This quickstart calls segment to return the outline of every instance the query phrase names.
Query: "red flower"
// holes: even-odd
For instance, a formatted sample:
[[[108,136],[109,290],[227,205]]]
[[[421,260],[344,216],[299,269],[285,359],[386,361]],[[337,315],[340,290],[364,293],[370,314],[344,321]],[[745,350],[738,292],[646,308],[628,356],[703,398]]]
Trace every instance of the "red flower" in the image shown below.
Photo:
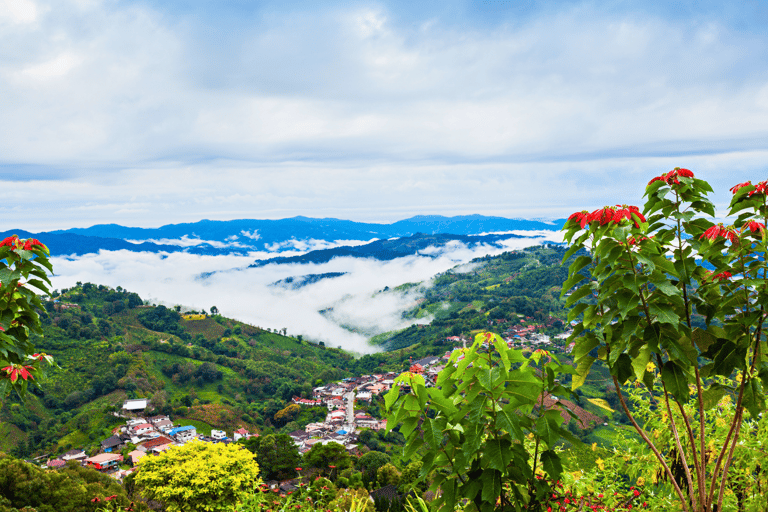
[[[638,207],[634,206],[627,206],[625,205],[615,212],[613,220],[614,223],[618,224],[625,218],[629,220],[634,222],[636,227],[639,227],[638,219],[643,222],[646,221],[645,217],[641,214]]]
[[[712,275],[711,278],[712,281],[721,281],[733,278],[731,273],[727,271],[723,271],[723,272],[716,274]]]
[[[584,210],[584,211],[573,213],[568,219],[568,221],[574,221],[580,224],[580,226],[582,229],[586,226],[589,221],[589,215],[588,211]]]
[[[110,501],[118,497],[116,496],[118,495],[114,495],[104,498],[105,501]]]
[[[587,219],[589,223],[594,221],[598,221],[601,225],[605,225],[613,221],[615,214],[615,208],[607,206],[606,207],[596,210],[589,214]]]
[[[633,493],[635,497],[639,496],[640,494],[641,493],[637,490],[634,490]]]
[[[96,497],[95,497],[90,500],[92,502],[99,502],[101,501],[100,498]]]
[[[754,191],[750,192],[749,196],[751,196],[756,193],[760,193],[765,194],[768,190],[768,181],[763,181],[754,186],[756,187]]]
[[[46,247],[39,240],[30,238],[25,241],[24,246],[24,250],[30,250],[34,247],[37,246]]]
[[[28,372],[34,367],[27,365],[12,364],[8,366],[1,369],[10,377],[11,383],[15,383],[20,376],[24,380],[34,380],[33,376]]]
[[[747,181],[749,182],[744,182],[736,185],[730,188],[731,192],[734,194],[740,189],[746,186],[747,186],[751,185],[751,181]]]
[[[714,242],[719,236],[725,238],[734,244],[738,242],[738,238],[736,234],[732,229],[724,227],[722,223],[708,228],[700,237],[700,239],[706,238]]]
[[[650,185],[656,181],[663,181],[669,185],[673,184],[680,184],[678,177],[693,178],[694,176],[693,172],[688,169],[680,168],[676,168],[671,171],[660,176],[656,177],[649,181],[648,185]]]
[[[11,247],[15,247],[17,243],[18,239],[18,235],[13,235],[6,238],[1,242],[0,243],[0,247],[6,246]]]

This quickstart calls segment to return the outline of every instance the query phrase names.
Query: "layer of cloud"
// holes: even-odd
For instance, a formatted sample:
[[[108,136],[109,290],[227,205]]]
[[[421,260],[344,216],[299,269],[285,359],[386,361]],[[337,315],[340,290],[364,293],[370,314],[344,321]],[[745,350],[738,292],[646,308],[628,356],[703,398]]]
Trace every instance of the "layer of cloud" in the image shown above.
[[[370,259],[338,258],[324,264],[286,265],[269,265],[258,268],[244,268],[254,260],[252,256],[202,256],[183,253],[162,254],[107,251],[75,258],[52,258],[54,268],[53,287],[59,289],[71,287],[78,281],[122,287],[138,293],[145,299],[168,305],[178,304],[195,309],[208,309],[215,305],[225,315],[263,328],[288,329],[288,334],[299,335],[360,353],[372,352],[376,349],[366,343],[366,335],[350,332],[344,325],[369,335],[407,327],[414,322],[401,319],[402,312],[413,308],[419,296],[420,291],[379,293],[386,287],[392,288],[407,282],[425,282],[425,287],[434,275],[480,256],[530,246],[532,240],[512,239],[502,248],[485,246],[469,249],[461,244],[455,244],[434,257],[414,256],[383,262]],[[288,277],[344,271],[342,276],[324,280],[297,289],[269,286],[274,282]],[[216,272],[203,280],[200,274]],[[319,312],[330,308],[333,312],[324,315]]]

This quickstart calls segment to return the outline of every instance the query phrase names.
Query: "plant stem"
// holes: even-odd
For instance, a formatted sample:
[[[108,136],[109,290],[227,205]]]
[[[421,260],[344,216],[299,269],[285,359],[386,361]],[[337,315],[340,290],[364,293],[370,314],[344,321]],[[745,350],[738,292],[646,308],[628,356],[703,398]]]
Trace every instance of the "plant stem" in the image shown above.
[[[623,395],[620,390],[620,386],[616,377],[612,376],[614,384],[616,388],[619,399],[623,409],[632,423],[635,429],[648,446],[650,447],[657,459],[664,469],[674,488],[679,498],[685,512],[689,511],[686,499],[682,492],[664,458],[653,443],[638,424],[626,405]]]

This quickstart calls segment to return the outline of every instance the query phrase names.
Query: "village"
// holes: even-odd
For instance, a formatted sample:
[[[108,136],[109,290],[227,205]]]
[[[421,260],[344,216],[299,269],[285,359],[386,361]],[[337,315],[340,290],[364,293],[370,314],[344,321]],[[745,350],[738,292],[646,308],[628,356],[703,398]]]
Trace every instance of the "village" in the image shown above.
[[[121,480],[136,470],[141,457],[157,455],[176,445],[181,445],[195,439],[215,443],[232,443],[256,435],[241,427],[230,434],[222,430],[212,429],[209,436],[198,433],[195,426],[174,422],[169,415],[144,416],[143,412],[149,405],[149,399],[134,399],[124,401],[121,412],[113,414],[126,419],[125,424],[114,429],[113,435],[101,441],[99,453],[89,457],[84,450],[72,449],[60,457],[48,460],[46,466],[53,469],[62,467],[72,460]],[[355,404],[368,405],[379,396],[391,389],[398,373],[389,372],[350,378],[314,388],[311,398],[293,397],[292,402],[303,407],[326,407],[328,412],[324,421],[308,424],[304,429],[287,433],[293,440],[300,454],[306,453],[316,444],[338,443],[352,454],[358,454],[358,436],[363,429],[382,430],[388,425],[386,419],[376,418],[365,412],[355,412]],[[427,386],[433,386],[438,375],[453,352],[467,347],[468,339],[457,336],[447,337],[445,341],[456,345],[441,356],[428,356],[418,360],[409,360],[409,371],[423,376]],[[516,348],[547,345],[552,343],[549,337],[537,332],[541,325],[515,326],[502,335],[508,346]],[[564,340],[569,334],[557,335],[557,340]],[[124,456],[125,448],[130,446],[134,448]]]

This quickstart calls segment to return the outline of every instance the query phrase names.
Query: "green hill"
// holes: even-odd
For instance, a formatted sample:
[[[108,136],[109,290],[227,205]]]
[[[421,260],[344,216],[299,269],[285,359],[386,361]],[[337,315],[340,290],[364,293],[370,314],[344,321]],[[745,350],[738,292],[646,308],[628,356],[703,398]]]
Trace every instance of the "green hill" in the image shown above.
[[[12,395],[5,399],[0,415],[0,450],[11,450],[20,455],[63,450],[73,447],[96,445],[120,420],[111,414],[127,398],[149,398],[155,411],[207,423],[209,427],[233,429],[240,425],[256,430],[285,427],[273,418],[294,395],[310,397],[312,386],[319,382],[332,382],[350,375],[348,368],[353,357],[340,350],[316,345],[219,316],[185,315],[167,307],[145,305],[137,294],[86,283],[62,291],[41,312],[45,335],[34,342],[39,351],[52,354],[59,366],[39,390],[35,389],[23,406]]]

